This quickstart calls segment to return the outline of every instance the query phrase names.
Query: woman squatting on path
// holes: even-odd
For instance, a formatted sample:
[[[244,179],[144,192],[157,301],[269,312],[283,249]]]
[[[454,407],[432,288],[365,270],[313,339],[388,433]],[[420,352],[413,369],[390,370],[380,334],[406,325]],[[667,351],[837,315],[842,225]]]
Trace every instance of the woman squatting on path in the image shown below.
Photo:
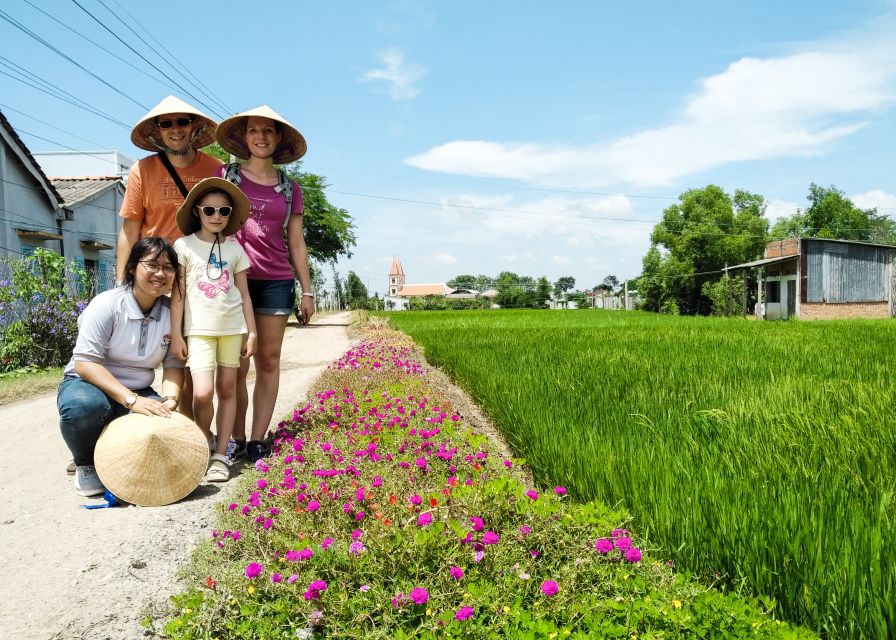
[[[245,454],[253,462],[268,455],[268,448],[263,440],[271,422],[279,388],[281,350],[288,318],[295,305],[295,280],[299,281],[302,289],[300,322],[307,324],[315,311],[306,246],[303,234],[303,197],[301,188],[273,165],[293,162],[304,155],[307,145],[301,133],[281,116],[265,105],[230,117],[219,125],[215,138],[224,149],[245,162],[222,167],[219,175],[239,186],[250,201],[250,217],[236,236],[249,258],[248,287],[254,312],[257,335],[257,349],[254,357],[256,380],[253,396],[253,416],[250,437],[246,442],[245,420],[248,403],[246,380],[248,360],[241,361],[237,379],[237,413],[232,440],[228,448],[228,457],[232,460]]]

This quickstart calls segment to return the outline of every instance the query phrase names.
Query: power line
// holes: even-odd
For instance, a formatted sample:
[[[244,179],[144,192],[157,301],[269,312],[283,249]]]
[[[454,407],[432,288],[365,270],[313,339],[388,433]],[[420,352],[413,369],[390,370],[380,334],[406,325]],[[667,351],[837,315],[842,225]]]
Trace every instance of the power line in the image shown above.
[[[177,57],[156,38],[131,14],[117,0],[113,0],[118,7],[129,17],[132,22],[140,27],[149,37],[154,42],[168,55],[168,58],[160,56],[160,58],[166,61],[174,69],[169,60],[174,60],[183,70],[188,75],[196,81],[193,83],[202,93],[219,104],[227,115],[235,112],[232,108],[228,107],[217,95],[185,66],[180,61]],[[186,75],[182,72],[175,69],[183,77],[187,79]],[[155,49],[140,38],[151,49]],[[111,12],[108,6],[104,5]],[[127,23],[122,22],[127,26]]]
[[[155,65],[139,52],[126,42],[110,28],[96,17],[77,0],[71,0],[76,5],[120,42],[169,81],[175,84],[178,88],[210,110],[214,113],[215,110],[178,83]],[[106,5],[99,1],[105,7]]]
[[[28,0],[22,0],[36,10],[81,38],[92,44],[106,53],[147,77],[171,89],[176,90],[176,87],[159,79],[140,68],[114,52],[106,48],[78,31],[67,25]]]
[[[51,128],[79,139],[101,149],[104,145],[82,137],[69,131],[62,129],[42,120],[4,104],[0,102],[0,109],[11,111],[33,120]],[[61,145],[54,142],[53,144]],[[80,150],[79,153],[83,153]]]
[[[44,39],[2,10],[0,10],[0,18],[1,18],[58,55],[71,63],[115,92],[147,111],[150,109],[82,65]]]

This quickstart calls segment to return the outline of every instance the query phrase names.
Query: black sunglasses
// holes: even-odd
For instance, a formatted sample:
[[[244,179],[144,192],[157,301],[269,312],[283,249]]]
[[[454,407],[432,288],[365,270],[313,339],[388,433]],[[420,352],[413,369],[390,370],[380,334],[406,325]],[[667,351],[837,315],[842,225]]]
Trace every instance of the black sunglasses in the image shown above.
[[[186,117],[182,118],[178,118],[175,120],[170,119],[162,120],[157,121],[159,128],[164,129],[170,128],[176,123],[180,127],[185,127],[191,124],[193,118]]]
[[[227,205],[219,207],[208,206],[210,205],[202,206],[196,205],[199,210],[205,215],[210,217],[217,213],[222,217],[229,217],[233,210],[233,207]]]

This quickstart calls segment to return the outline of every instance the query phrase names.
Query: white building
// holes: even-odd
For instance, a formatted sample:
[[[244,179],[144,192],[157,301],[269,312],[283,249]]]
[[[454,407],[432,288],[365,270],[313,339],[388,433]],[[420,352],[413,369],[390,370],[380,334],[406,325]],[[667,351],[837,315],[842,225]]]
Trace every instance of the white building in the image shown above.
[[[36,152],[32,154],[47,175],[52,177],[85,176],[117,176],[126,181],[128,172],[135,161],[119,152],[112,150],[100,150],[98,151],[56,151]]]

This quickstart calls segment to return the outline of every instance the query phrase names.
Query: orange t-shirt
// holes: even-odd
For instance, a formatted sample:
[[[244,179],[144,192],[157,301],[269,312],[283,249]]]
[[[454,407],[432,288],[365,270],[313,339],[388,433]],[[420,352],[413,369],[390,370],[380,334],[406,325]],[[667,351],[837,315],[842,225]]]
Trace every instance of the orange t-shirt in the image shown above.
[[[125,194],[119,215],[124,219],[142,221],[140,237],[159,236],[172,243],[183,235],[176,224],[176,211],[185,200],[168,171],[157,155],[152,155],[138,161],[130,170]],[[188,191],[202,179],[216,175],[223,162],[197,150],[195,160],[187,167],[175,169]]]

